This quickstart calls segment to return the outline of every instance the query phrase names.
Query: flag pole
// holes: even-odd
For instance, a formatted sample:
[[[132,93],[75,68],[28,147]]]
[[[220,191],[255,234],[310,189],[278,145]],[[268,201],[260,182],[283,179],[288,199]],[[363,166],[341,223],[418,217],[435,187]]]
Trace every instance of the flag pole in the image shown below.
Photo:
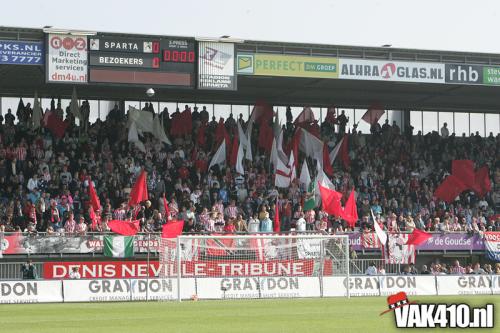
[[[148,294],[149,292],[149,287],[150,269],[150,244],[151,234],[149,231],[148,235],[147,250],[147,275],[146,294],[146,302],[150,301],[149,300]]]

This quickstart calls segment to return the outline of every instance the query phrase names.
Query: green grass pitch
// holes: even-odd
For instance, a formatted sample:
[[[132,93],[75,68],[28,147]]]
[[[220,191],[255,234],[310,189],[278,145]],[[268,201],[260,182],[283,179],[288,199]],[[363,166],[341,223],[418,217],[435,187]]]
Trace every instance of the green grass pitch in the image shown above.
[[[88,332],[97,333],[132,332],[137,333],[188,332],[192,333],[205,332],[223,333],[268,332],[278,333],[299,332],[303,333],[318,332],[354,332],[359,333],[396,331],[395,327],[394,314],[378,315],[388,307],[385,297],[356,297],[351,299],[341,298],[261,300],[240,300],[165,302],[96,303],[52,304],[26,304],[0,305],[0,332],[12,333],[21,332],[35,333],[40,332],[59,333]],[[446,296],[410,296],[410,301],[441,303],[465,303],[477,306],[489,303],[495,304],[495,322],[498,326],[493,331],[500,332],[500,296]],[[417,332],[426,331],[417,328]]]

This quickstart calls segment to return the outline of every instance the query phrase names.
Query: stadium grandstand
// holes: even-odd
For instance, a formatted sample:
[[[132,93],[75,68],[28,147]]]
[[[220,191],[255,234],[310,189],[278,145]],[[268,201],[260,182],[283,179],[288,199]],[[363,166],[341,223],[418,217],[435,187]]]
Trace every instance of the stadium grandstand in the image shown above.
[[[209,39],[64,30],[1,27],[0,34],[0,134],[0,203],[1,279],[31,278],[50,279],[71,277],[73,267],[84,277],[121,277],[84,271],[82,267],[112,261],[126,265],[129,259],[107,259],[106,236],[136,228],[133,262],[166,262],[161,234],[169,224],[183,220],[181,237],[245,236],[349,236],[349,271],[351,275],[500,274],[500,265],[487,250],[485,234],[500,232],[500,117],[499,113],[500,55],[421,50],[284,43],[215,38]],[[34,261],[36,270],[20,266],[27,258]],[[131,277],[159,277],[148,271]],[[6,52],[8,46],[17,45],[16,51]],[[308,257],[297,252],[297,261]]]

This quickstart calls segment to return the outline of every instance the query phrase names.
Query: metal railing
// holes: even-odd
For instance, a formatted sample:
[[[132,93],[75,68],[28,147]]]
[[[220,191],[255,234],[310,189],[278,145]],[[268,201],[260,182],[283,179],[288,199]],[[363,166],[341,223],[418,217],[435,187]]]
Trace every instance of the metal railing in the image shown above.
[[[402,269],[403,264],[395,263],[386,263],[384,259],[350,259],[350,275],[366,275],[367,268],[374,264],[380,274],[391,275],[400,274]],[[383,269],[384,273],[380,272],[381,269]]]
[[[20,280],[23,278],[21,270],[22,265],[26,262],[2,262],[0,265],[0,280]],[[32,263],[36,268],[38,278],[41,278],[43,275],[43,262]]]

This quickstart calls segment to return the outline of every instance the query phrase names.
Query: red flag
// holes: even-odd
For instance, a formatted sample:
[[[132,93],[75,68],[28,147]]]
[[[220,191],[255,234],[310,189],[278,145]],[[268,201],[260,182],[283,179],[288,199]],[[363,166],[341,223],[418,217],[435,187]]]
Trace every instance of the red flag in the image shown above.
[[[226,131],[223,118],[220,118],[216,129],[215,136],[215,142],[216,146],[219,146],[226,136]]]
[[[135,184],[134,185],[130,194],[130,199],[128,205],[131,206],[129,207],[134,206],[143,201],[148,200],[148,193],[146,181],[147,175],[147,173],[143,170],[137,179]]]
[[[342,209],[340,201],[343,194],[335,191],[323,186],[319,183],[318,183],[320,191],[322,202],[322,210],[333,216],[342,216]]]
[[[97,217],[94,210],[92,204],[89,209],[89,215],[91,222],[92,220],[91,226],[91,230],[95,231],[96,229],[97,231],[97,223],[98,225]]]
[[[345,204],[345,205],[342,218],[346,221],[351,228],[354,227],[354,226],[358,219],[358,216],[356,202],[354,194],[354,188],[351,192],[349,197]]]
[[[491,181],[489,177],[489,170],[488,166],[484,166],[476,171],[475,176],[475,184],[474,189],[476,193],[477,193],[479,197],[484,197],[487,193],[491,191]]]
[[[332,124],[335,124],[336,122],[336,115],[335,117],[336,110],[335,106],[332,106],[327,109],[327,114],[325,118],[324,122]]]
[[[326,144],[324,144],[323,149],[323,168],[326,174],[331,177],[333,176],[333,170],[329,155],[328,148]]]
[[[163,198],[164,212],[166,221],[168,221],[170,218],[170,214],[167,200],[166,199],[165,195],[164,193]]]
[[[424,231],[418,230],[420,229],[415,228],[411,234],[409,235],[407,240],[406,245],[413,245],[417,246],[422,244],[426,242],[432,235],[431,234]]]
[[[375,104],[370,106],[362,117],[361,119],[372,125],[376,124],[385,112],[381,105],[379,104]]]
[[[344,134],[344,139],[340,148],[340,157],[345,169],[349,169],[350,164],[349,149],[349,138],[348,134]]]
[[[182,220],[172,220],[163,225],[162,229],[162,233],[161,237],[164,238],[177,238],[180,234],[181,236],[183,228],[184,224],[184,221]]]
[[[272,149],[273,136],[274,136],[273,130],[271,126],[270,126],[268,122],[262,122],[260,126],[259,131],[258,146],[264,149],[265,151],[270,153]]]
[[[237,159],[239,146],[239,140],[237,135],[234,135],[233,141],[231,149],[231,153],[229,161],[230,165],[230,166],[235,167]]]
[[[445,202],[449,203],[453,202],[458,195],[466,189],[467,189],[466,185],[459,179],[454,175],[450,175],[437,187],[434,193],[434,196],[445,201]]]
[[[261,124],[268,121],[273,118],[273,110],[272,108],[267,102],[263,101],[257,101],[251,113],[250,120],[250,121],[254,121],[259,124]]]
[[[280,231],[280,224],[279,207],[277,201],[275,205],[275,210],[274,223],[273,230],[275,233],[279,233]]]
[[[181,126],[182,118],[180,113],[176,113],[172,116],[171,123],[170,134],[173,136],[177,136],[181,134],[182,131]]]
[[[97,195],[92,181],[89,176],[88,180],[89,184],[88,192],[89,190],[90,203],[94,211],[99,211],[101,208],[99,197]]]
[[[451,174],[458,178],[466,187],[466,188],[473,189],[475,185],[475,179],[474,162],[470,160],[452,160],[452,170]]]
[[[139,220],[128,221],[122,220],[112,220],[108,222],[109,229],[110,228],[113,232],[126,236],[131,236],[137,234],[140,228],[140,224]]]
[[[202,147],[204,147],[206,143],[206,125],[203,121],[198,130],[197,137],[197,144]]]
[[[46,112],[43,119],[43,123],[44,127],[48,128],[51,132],[59,138],[63,138],[66,130],[69,124],[68,122],[64,121],[56,115],[54,111],[49,111],[47,112]]]
[[[185,110],[180,114],[180,116],[182,132],[181,134],[191,134],[192,132],[192,120],[191,109],[189,108]]]

